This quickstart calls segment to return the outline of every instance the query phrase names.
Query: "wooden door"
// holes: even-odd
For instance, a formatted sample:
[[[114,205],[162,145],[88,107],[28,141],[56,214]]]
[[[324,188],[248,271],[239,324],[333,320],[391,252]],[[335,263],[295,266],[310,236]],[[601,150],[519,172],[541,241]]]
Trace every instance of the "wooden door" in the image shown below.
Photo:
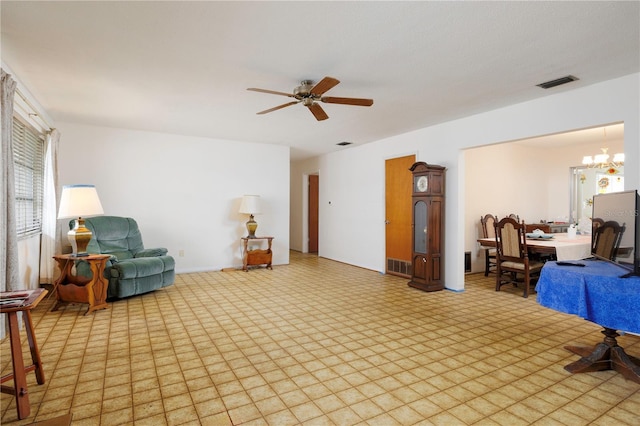
[[[308,230],[309,234],[308,249],[309,253],[318,253],[318,236],[319,196],[319,175],[309,175],[309,193],[308,208],[309,212],[308,217]]]
[[[415,155],[408,156],[385,160],[385,202],[386,246],[386,273],[406,277],[411,277],[411,260],[412,253],[411,249],[412,239],[411,231],[412,217],[412,174],[409,170],[415,161]]]

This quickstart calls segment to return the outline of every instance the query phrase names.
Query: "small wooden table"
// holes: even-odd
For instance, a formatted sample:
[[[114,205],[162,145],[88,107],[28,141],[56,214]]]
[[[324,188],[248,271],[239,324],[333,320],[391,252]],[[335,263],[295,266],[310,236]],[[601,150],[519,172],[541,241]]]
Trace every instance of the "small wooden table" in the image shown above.
[[[89,305],[85,315],[96,310],[104,309],[108,308],[107,297],[108,282],[104,277],[104,270],[107,262],[111,256],[104,254],[91,254],[87,256],[77,256],[70,254],[52,256],[57,262],[62,273],[54,285],[54,289],[56,293],[57,302],[51,311],[55,311],[60,307],[69,303],[88,303]],[[71,272],[76,261],[84,261],[88,263],[92,273],[92,277],[75,276]]]
[[[0,293],[0,299],[2,303],[0,307],[0,312],[7,314],[8,318],[11,352],[13,372],[0,378],[0,384],[12,379],[14,383],[13,387],[2,385],[0,391],[16,396],[16,403],[18,419],[24,419],[30,415],[30,405],[27,387],[26,373],[35,371],[37,383],[41,385],[45,383],[44,372],[36,339],[31,314],[31,310],[35,308],[48,292],[47,290],[40,288],[33,290],[25,290]],[[32,359],[32,364],[25,367],[22,351],[17,312],[24,312],[24,322]]]
[[[266,269],[272,269],[272,249],[271,251],[273,237],[256,237],[254,238],[242,237],[243,245],[243,270],[248,273],[248,266],[259,265],[266,264]],[[268,246],[266,250],[262,249],[258,249],[248,250],[248,242],[258,241],[262,241],[267,240]]]

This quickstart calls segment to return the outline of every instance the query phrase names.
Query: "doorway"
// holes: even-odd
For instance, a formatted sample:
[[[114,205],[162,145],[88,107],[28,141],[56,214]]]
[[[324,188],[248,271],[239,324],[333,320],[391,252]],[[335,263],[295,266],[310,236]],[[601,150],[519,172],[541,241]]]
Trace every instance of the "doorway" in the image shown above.
[[[389,274],[409,278],[411,274],[411,244],[412,238],[411,231],[412,219],[411,214],[412,174],[409,169],[415,162],[415,155],[402,157],[385,160],[385,227],[386,261],[385,271]]]
[[[309,185],[308,198],[308,232],[309,236],[308,241],[308,253],[318,253],[319,225],[318,226],[319,217],[319,175],[309,175],[308,178]]]

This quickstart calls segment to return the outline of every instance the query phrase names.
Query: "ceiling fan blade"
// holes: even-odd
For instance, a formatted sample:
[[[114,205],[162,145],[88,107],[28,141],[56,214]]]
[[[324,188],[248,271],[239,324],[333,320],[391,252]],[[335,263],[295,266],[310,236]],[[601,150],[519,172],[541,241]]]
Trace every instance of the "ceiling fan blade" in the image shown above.
[[[299,103],[299,101],[292,101],[266,110],[258,112],[257,114],[259,115],[268,113]]]
[[[264,93],[279,95],[290,97],[294,97],[294,95],[289,93],[282,92],[269,90],[256,88],[249,88],[246,90]]]
[[[326,103],[330,103],[350,105],[361,106],[370,106],[374,103],[372,99],[353,98],[335,97],[323,97],[319,100]]]
[[[337,85],[341,82],[334,78],[326,76],[312,88],[310,92],[316,95],[321,95]]]
[[[325,120],[329,118],[325,111],[324,111],[320,105],[314,102],[314,103],[307,107],[309,108],[309,109],[318,121],[320,121]]]

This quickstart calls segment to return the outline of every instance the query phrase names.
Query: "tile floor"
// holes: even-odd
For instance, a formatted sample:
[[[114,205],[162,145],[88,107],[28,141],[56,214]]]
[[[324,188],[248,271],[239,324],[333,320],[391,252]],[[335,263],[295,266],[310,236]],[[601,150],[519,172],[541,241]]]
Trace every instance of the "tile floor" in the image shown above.
[[[255,425],[470,425],[640,425],[640,386],[611,371],[571,375],[562,368],[577,357],[562,348],[568,344],[594,345],[602,340],[598,325],[538,306],[534,295],[525,300],[517,288],[495,293],[492,280],[477,274],[467,276],[465,292],[423,292],[406,286],[407,280],[292,251],[290,265],[264,270],[180,274],[174,285],[160,291],[112,303],[110,309],[83,316],[87,305],[71,305],[57,312],[48,312],[51,300],[36,308],[34,320],[47,380],[44,385],[36,386],[34,373],[28,374],[31,416],[18,423],[13,396],[1,394],[1,424],[26,424],[72,412],[74,425]],[[632,355],[640,356],[640,337],[626,334],[617,340]],[[0,345],[2,375],[11,370],[7,338]]]

